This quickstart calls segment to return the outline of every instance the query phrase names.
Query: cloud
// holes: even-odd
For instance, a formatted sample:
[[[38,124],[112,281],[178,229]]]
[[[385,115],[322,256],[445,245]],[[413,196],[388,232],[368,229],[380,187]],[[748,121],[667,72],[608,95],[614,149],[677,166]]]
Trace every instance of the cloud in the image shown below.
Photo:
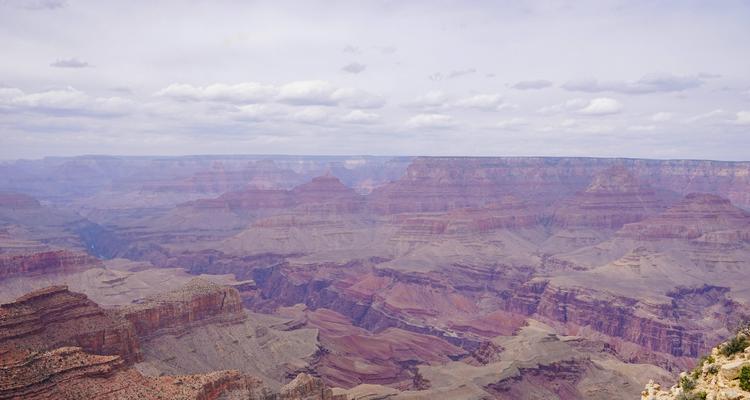
[[[443,129],[452,127],[456,125],[455,121],[451,116],[433,113],[431,114],[419,114],[412,117],[406,122],[406,127],[417,129]]]
[[[472,68],[467,69],[459,70],[454,70],[448,73],[446,77],[448,79],[452,79],[467,75],[470,75],[476,73],[476,69]]]
[[[648,74],[635,81],[620,81],[600,82],[596,80],[586,80],[572,81],[565,84],[562,87],[567,90],[593,93],[602,92],[614,92],[628,94],[642,94],[662,92],[677,92],[698,87],[703,84],[703,79],[697,76],[677,76],[669,74]]]
[[[244,104],[264,102],[271,100],[276,93],[276,89],[271,86],[253,82],[247,82],[232,85],[219,83],[201,87],[187,84],[172,84],[154,94],[161,97],[167,97],[182,101],[205,101],[224,102],[238,104]]]
[[[92,97],[81,91],[68,87],[69,88],[32,93],[27,93],[17,88],[0,88],[0,110],[13,111],[24,111],[40,113],[52,116],[75,116],[110,117],[123,115],[128,113],[134,104],[129,100],[117,97]]]
[[[725,114],[725,111],[721,109],[716,109],[711,111],[704,113],[696,115],[685,120],[686,123],[692,123],[703,120],[712,119]]]
[[[360,110],[353,110],[346,114],[340,118],[342,122],[357,124],[371,124],[377,122],[380,118],[379,114],[367,112]]]
[[[513,130],[518,128],[522,126],[528,125],[528,120],[521,118],[509,118],[511,119],[502,120],[495,124],[496,127],[502,129]]]
[[[348,64],[341,68],[342,71],[354,74],[357,74],[362,72],[366,69],[366,65],[355,62],[351,62],[353,63]]]
[[[29,10],[52,10],[61,8],[66,5],[66,0],[11,0],[7,3],[13,4],[19,7]],[[2,3],[0,1],[0,6]]]
[[[651,116],[651,120],[657,122],[663,122],[671,120],[673,118],[673,114],[669,112],[657,112]]]
[[[91,65],[87,62],[79,60],[76,58],[71,58],[69,59],[60,59],[50,64],[51,67],[62,68],[82,68],[91,67]]]
[[[633,125],[627,127],[628,130],[638,132],[645,132],[654,131],[657,127],[653,125]]]
[[[383,98],[360,89],[352,88],[337,88],[327,81],[315,80],[309,81],[299,81],[286,84],[281,87],[279,93],[278,100],[283,103],[295,105],[341,105],[354,108],[377,108],[381,107],[386,103]]]
[[[446,107],[449,100],[449,96],[442,91],[438,90],[432,90],[423,95],[416,98],[412,101],[407,104],[410,106],[419,108],[430,109],[437,109]]]
[[[292,119],[298,122],[312,124],[316,124],[324,122],[328,120],[330,116],[330,111],[323,107],[306,107],[296,112],[292,115]]]
[[[353,88],[341,88],[334,91],[331,96],[331,99],[338,104],[348,107],[355,108],[366,108],[370,109],[383,107],[386,104],[385,99],[380,96],[370,93],[364,90]]]
[[[736,124],[745,125],[750,125],[750,111],[739,111],[738,113],[737,111],[735,118],[735,122]]]
[[[441,81],[445,79],[453,79],[468,75],[473,74],[477,72],[473,67],[468,69],[458,70],[453,70],[445,74],[441,72],[436,72],[430,75],[428,75],[428,79],[434,81]]]
[[[537,110],[538,113],[543,114],[555,114],[568,111],[580,110],[580,109],[589,105],[589,102],[583,99],[575,98],[577,99],[571,99],[559,104],[548,106],[542,107]]]
[[[522,81],[518,82],[511,87],[519,90],[536,90],[546,88],[552,86],[553,82],[546,80],[529,80],[527,81]]]
[[[514,106],[504,102],[499,94],[480,94],[464,98],[458,100],[454,103],[455,107],[474,109],[486,111],[497,111],[513,107]]]
[[[578,113],[588,115],[605,115],[614,114],[620,112],[623,108],[621,103],[614,99],[610,98],[596,98],[591,100],[588,105],[578,110]]]

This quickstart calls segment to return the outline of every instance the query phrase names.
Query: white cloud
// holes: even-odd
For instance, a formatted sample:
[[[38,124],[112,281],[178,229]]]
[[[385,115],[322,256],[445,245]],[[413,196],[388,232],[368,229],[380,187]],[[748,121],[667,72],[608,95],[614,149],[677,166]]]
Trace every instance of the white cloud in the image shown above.
[[[358,124],[371,124],[377,122],[380,118],[379,114],[367,112],[360,110],[353,110],[348,113],[344,115],[339,119],[344,122]]]
[[[669,112],[657,112],[651,116],[651,120],[657,122],[663,122],[671,120],[673,118],[673,114]]]
[[[354,108],[369,108],[367,109],[379,108],[385,105],[385,100],[381,97],[360,89],[350,88],[343,88],[335,90],[331,96],[332,101],[344,106]]]
[[[456,125],[454,119],[448,115],[431,113],[433,114],[419,114],[412,117],[406,122],[406,126],[410,128],[422,129],[425,128],[432,128],[439,129],[452,127]]]
[[[549,106],[542,107],[537,110],[538,113],[543,114],[555,114],[567,111],[578,109],[586,106],[590,103],[584,99],[574,98],[566,101],[562,103]]]
[[[256,103],[269,101],[276,94],[276,90],[273,86],[260,84],[255,82],[246,82],[232,85],[219,83],[202,87],[185,84],[172,84],[154,94],[157,96],[164,97],[169,97],[177,100],[188,101],[206,101],[225,102],[241,104]]]
[[[702,78],[698,76],[676,76],[671,74],[653,73],[648,74],[637,80],[633,81],[622,81],[600,82],[596,80],[582,80],[570,82],[563,85],[564,89],[572,91],[591,92],[615,92],[629,94],[642,94],[662,92],[676,92],[698,87],[703,84]]]
[[[712,119],[720,116],[725,114],[725,111],[721,109],[717,109],[704,113],[696,115],[685,120],[686,123],[691,123],[703,120]]]
[[[502,97],[498,94],[480,94],[469,97],[460,99],[453,104],[458,107],[474,109],[486,111],[496,111],[513,107],[514,106],[503,102]]]
[[[620,112],[623,108],[621,103],[614,99],[610,98],[596,98],[591,100],[588,105],[578,110],[579,113],[589,115],[605,115],[614,114]]]
[[[106,117],[122,115],[127,113],[133,108],[133,103],[129,100],[118,97],[93,97],[72,87],[28,94],[17,88],[0,88],[0,109],[37,112],[55,116],[81,116]]]
[[[735,123],[743,125],[750,125],[750,111],[740,111],[736,113]]]
[[[425,94],[416,98],[411,102],[408,105],[415,107],[429,109],[433,109],[444,108],[447,104],[449,100],[449,96],[442,91],[438,90],[434,90],[428,92]]]
[[[508,129],[512,130],[528,124],[528,120],[521,118],[509,118],[511,119],[502,120],[495,124],[496,127],[502,129]]]
[[[320,123],[324,122],[329,119],[330,115],[330,111],[323,107],[306,107],[294,113],[292,117],[294,121],[305,123]]]
[[[278,99],[283,103],[303,105],[333,105],[336,103],[331,98],[336,89],[332,84],[326,81],[318,80],[311,80],[307,81],[298,81],[285,84],[281,86]]]

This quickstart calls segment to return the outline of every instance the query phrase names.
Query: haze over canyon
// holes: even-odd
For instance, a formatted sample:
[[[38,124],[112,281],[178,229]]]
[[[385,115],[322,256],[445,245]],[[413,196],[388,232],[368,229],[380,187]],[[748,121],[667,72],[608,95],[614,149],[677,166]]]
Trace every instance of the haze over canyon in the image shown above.
[[[244,156],[138,157],[83,156],[2,163],[0,170],[0,350],[3,359],[0,398],[126,398],[339,398],[343,399],[388,398],[476,399],[493,398],[636,398],[650,378],[667,384],[747,321],[750,310],[747,268],[750,256],[750,162],[575,158],[535,158]]]

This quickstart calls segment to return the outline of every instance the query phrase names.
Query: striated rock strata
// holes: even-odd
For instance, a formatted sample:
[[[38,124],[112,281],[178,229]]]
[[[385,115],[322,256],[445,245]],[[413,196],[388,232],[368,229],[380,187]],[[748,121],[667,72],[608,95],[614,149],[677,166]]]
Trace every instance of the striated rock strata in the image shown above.
[[[26,254],[0,254],[0,279],[17,276],[35,276],[39,275],[75,272],[94,267],[98,267],[102,266],[101,261],[83,252],[67,250],[53,250]]]

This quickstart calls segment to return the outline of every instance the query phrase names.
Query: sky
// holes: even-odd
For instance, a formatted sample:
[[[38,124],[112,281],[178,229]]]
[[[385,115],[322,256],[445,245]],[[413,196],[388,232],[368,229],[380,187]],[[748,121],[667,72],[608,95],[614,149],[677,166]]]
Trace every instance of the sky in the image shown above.
[[[212,0],[172,1],[0,0],[0,159],[90,154],[141,155],[242,154],[529,156],[573,156],[750,160],[750,1],[406,1],[242,1]]]

